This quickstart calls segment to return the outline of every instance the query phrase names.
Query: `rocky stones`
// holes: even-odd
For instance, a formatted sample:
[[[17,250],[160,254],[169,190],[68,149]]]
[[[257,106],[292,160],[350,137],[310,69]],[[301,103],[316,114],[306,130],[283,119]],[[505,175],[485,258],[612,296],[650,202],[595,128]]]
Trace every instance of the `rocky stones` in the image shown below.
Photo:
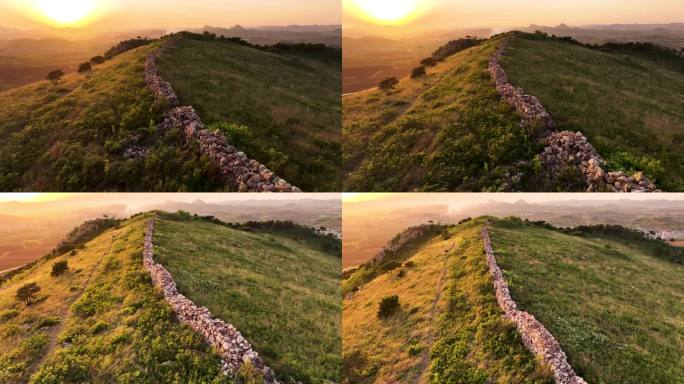
[[[504,312],[506,318],[515,323],[526,347],[532,352],[543,360],[551,369],[557,384],[587,384],[585,380],[578,376],[567,361],[567,357],[551,333],[532,315],[518,309],[515,301],[511,298],[509,289],[495,258],[487,226],[484,226],[481,232],[489,270],[492,276],[497,302]]]
[[[226,374],[234,375],[244,363],[250,362],[252,366],[262,372],[265,384],[279,384],[272,370],[265,365],[258,353],[254,351],[249,343],[234,326],[212,316],[211,312],[206,307],[199,307],[183,295],[179,293],[172,276],[162,265],[155,263],[153,258],[154,250],[153,242],[154,220],[150,220],[147,225],[144,240],[143,264],[149,273],[154,284],[162,290],[165,298],[173,310],[180,322],[188,325],[195,331],[201,334],[206,341],[218,352],[223,361],[223,369]]]
[[[536,137],[546,146],[540,155],[542,164],[546,170],[553,174],[558,174],[568,167],[577,168],[587,187],[586,192],[602,191],[625,192],[653,192],[657,190],[656,185],[645,177],[643,173],[639,172],[630,178],[622,172],[605,172],[605,162],[583,134],[579,132],[562,131],[558,132],[554,121],[537,98],[533,96],[525,94],[523,90],[510,84],[506,74],[499,62],[505,49],[510,41],[505,39],[489,61],[489,72],[494,80],[497,91],[505,101],[514,107],[525,123],[533,126],[541,125]]]
[[[170,83],[166,82],[158,75],[155,63],[159,52],[154,52],[148,56],[145,65],[145,77],[147,85],[157,97],[167,100],[172,108],[166,112],[164,121],[158,126],[158,130],[180,129],[185,133],[186,139],[198,141],[200,150],[218,166],[228,185],[232,188],[242,192],[301,192],[300,189],[281,179],[274,176],[273,172],[255,160],[249,159],[247,155],[228,143],[227,139],[219,132],[212,132],[205,128],[200,118],[191,106],[179,106],[179,100]]]

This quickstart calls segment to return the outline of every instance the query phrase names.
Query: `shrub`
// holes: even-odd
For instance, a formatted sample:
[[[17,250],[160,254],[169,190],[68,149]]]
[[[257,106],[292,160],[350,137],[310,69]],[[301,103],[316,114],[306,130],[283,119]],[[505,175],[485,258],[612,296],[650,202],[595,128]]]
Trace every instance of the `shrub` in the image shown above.
[[[91,57],[90,63],[93,65],[97,65],[102,64],[107,60],[102,56],[96,56],[92,58]]]
[[[380,301],[378,311],[377,313],[379,318],[383,319],[388,317],[391,315],[400,307],[398,295],[394,295],[385,297]]]
[[[434,59],[436,58],[430,57],[424,59],[420,62],[423,66],[427,67],[431,67],[436,65],[437,64],[437,60]]]
[[[41,290],[37,283],[33,282],[34,283],[29,283],[25,284],[17,290],[16,295],[16,299],[24,302],[28,307],[35,298],[36,293]]]
[[[65,260],[57,262],[55,262],[52,266],[51,275],[54,276],[58,276],[62,274],[68,270],[69,269],[68,264],[69,263]]]
[[[13,309],[8,309],[10,310],[5,310],[1,312],[0,313],[0,321],[6,321],[13,318],[17,317],[19,313],[17,310]]]
[[[59,81],[65,74],[62,70],[57,70],[50,72],[47,76],[47,80],[48,80],[53,84],[57,84]]]
[[[396,77],[392,77],[383,80],[380,82],[378,87],[382,90],[389,96],[390,92],[400,83]]]
[[[413,69],[411,74],[411,78],[414,79],[422,77],[426,75],[426,71],[424,66],[420,66]]]
[[[81,63],[78,69],[78,73],[83,73],[88,72],[92,70],[92,66],[90,62]]]

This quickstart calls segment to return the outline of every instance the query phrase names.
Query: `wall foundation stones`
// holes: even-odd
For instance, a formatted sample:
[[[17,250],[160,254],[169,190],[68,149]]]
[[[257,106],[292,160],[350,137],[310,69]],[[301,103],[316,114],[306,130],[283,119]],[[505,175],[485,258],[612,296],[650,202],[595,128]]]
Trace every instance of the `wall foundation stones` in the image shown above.
[[[517,308],[516,302],[512,299],[506,282],[495,258],[487,226],[485,225],[481,232],[489,270],[492,277],[497,301],[504,313],[506,318],[514,322],[522,337],[525,346],[533,353],[540,358],[552,369],[556,384],[587,384],[585,380],[575,374],[559,344],[550,332],[532,315]]]
[[[279,384],[272,370],[265,365],[258,353],[254,351],[249,343],[234,326],[214,317],[207,308],[197,306],[190,300],[178,292],[176,285],[172,276],[162,265],[155,263],[153,258],[154,252],[153,238],[154,230],[154,220],[150,219],[147,224],[144,240],[143,263],[150,275],[154,284],[161,289],[166,300],[170,305],[180,322],[188,325],[195,331],[202,335],[206,342],[216,349],[223,362],[223,372],[232,376],[239,371],[243,364],[250,362],[252,366],[263,374],[265,384]]]
[[[606,164],[604,160],[581,132],[557,131],[556,124],[538,99],[534,96],[525,94],[524,90],[509,83],[506,73],[500,64],[500,60],[509,43],[509,39],[505,39],[489,60],[489,72],[494,80],[497,91],[505,101],[514,107],[518,113],[527,124],[540,127],[536,138],[546,146],[540,156],[543,166],[550,172],[557,174],[568,167],[574,167],[579,171],[587,187],[587,192],[601,191],[624,192],[653,192],[657,190],[656,185],[645,177],[643,173],[639,172],[634,175],[630,176],[621,171],[611,172],[605,171]]]
[[[185,134],[187,140],[196,140],[202,152],[210,158],[219,168],[230,187],[241,192],[301,192],[301,190],[276,175],[262,164],[255,160],[251,159],[244,153],[228,143],[224,135],[218,132],[213,132],[206,129],[199,117],[191,106],[179,106],[179,100],[170,83],[164,80],[158,73],[156,63],[160,50],[158,50],[148,56],[145,63],[145,80],[147,85],[156,96],[167,101],[171,108],[167,112],[164,120],[158,128],[162,130],[174,128],[181,129]]]

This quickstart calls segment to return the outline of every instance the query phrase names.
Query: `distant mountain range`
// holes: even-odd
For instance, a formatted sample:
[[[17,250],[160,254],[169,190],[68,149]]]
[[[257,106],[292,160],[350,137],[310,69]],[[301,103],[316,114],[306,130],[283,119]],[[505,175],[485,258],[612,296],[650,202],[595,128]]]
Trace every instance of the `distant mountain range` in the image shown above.
[[[633,41],[644,42],[648,42],[673,48],[680,49],[684,48],[684,23],[656,24],[623,24],[601,25],[570,26],[563,23],[554,27],[534,25],[534,24],[524,28],[513,28],[527,32],[532,32],[539,31],[560,36],[569,36],[585,43],[600,44],[610,42],[629,42]]]
[[[207,25],[200,29],[190,30],[194,32],[207,32],[214,33],[219,36],[232,37],[240,37],[254,44],[267,45],[271,45],[282,42],[289,43],[319,43],[331,46],[341,47],[342,43],[342,30],[340,25],[303,25],[281,26],[270,26],[251,28],[246,28],[240,25],[236,25],[229,28],[211,26]]]

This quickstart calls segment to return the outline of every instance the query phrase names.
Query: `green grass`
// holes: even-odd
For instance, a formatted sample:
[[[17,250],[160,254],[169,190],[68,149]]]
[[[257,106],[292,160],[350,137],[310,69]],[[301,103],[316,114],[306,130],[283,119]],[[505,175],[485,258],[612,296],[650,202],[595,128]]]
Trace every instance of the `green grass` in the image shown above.
[[[493,245],[499,264],[510,287],[512,296],[521,309],[532,313],[559,341],[575,371],[590,383],[621,384],[654,383],[683,383],[684,379],[684,267],[676,258],[664,257],[666,245],[659,241],[621,234],[612,235],[593,230],[575,234],[523,223],[517,220],[499,220],[494,223],[491,230]]]
[[[488,61],[501,39],[495,38],[470,49],[457,53],[435,67],[428,68],[428,77],[416,79],[403,78],[396,90],[389,95],[377,89],[343,97],[343,155],[344,189],[350,191],[410,191],[415,190],[434,191],[457,190],[494,191],[502,189],[502,175],[508,171],[508,166],[520,160],[530,160],[541,150],[531,137],[533,128],[519,125],[519,119],[513,109],[499,98],[488,70]],[[535,189],[533,185],[520,185],[520,189]]]
[[[538,97],[557,123],[560,130],[582,131],[614,169],[633,170],[642,170],[655,179],[659,187],[668,191],[684,191],[684,186],[684,117],[684,104],[681,99],[684,86],[684,58],[680,59],[679,67],[636,54],[609,53],[560,41],[521,34],[516,34],[505,54],[502,64],[513,84]]]
[[[263,163],[282,177],[306,191],[339,191],[341,187],[340,164],[341,151],[340,138],[340,121],[341,63],[337,60],[319,58],[305,54],[289,54],[269,52],[229,41],[209,40],[197,35],[185,34],[171,39],[172,43],[164,52],[159,61],[160,73],[173,85],[183,104],[195,107],[204,122],[213,128],[222,130],[236,146],[253,158]]]
[[[359,291],[343,301],[343,352],[345,381],[355,384],[399,382],[405,383],[552,383],[549,374],[524,347],[514,325],[504,320],[494,297],[492,283],[486,264],[479,232],[485,220],[479,219],[449,228],[445,235],[433,235],[408,255],[404,266],[379,275],[360,287]],[[378,305],[385,297],[398,295],[400,306],[392,315],[382,319],[377,316]]]
[[[157,102],[145,85],[143,72],[146,55],[157,46],[153,44],[119,55],[86,75],[68,75],[55,86],[46,81],[0,93],[0,103],[3,107],[0,113],[0,189],[7,191],[188,191],[223,190],[224,186],[218,169],[211,165],[207,157],[201,156],[195,143],[185,145],[184,134],[179,130],[171,130],[163,134],[156,131],[153,126],[161,120],[164,106]],[[123,154],[126,148],[145,147],[150,149],[149,156],[128,160]]]
[[[198,219],[183,219],[178,216],[162,216],[158,223],[155,238],[155,259],[171,272],[181,292],[199,305],[208,307],[215,316],[236,326],[276,373],[287,381],[296,379],[306,383],[340,382],[340,284],[341,259],[336,252],[324,252],[311,234],[294,236],[289,232],[282,234],[277,230],[260,229],[242,230]]]
[[[51,259],[44,259],[4,283],[0,291],[0,383],[130,383],[134,382],[185,383],[230,383],[229,379],[220,372],[220,359],[199,336],[188,327],[178,323],[171,309],[153,285],[142,265],[143,230],[148,214],[124,222],[120,227],[108,230],[78,249],[74,255],[69,252]],[[13,300],[16,288],[27,282],[37,282],[41,289],[37,302],[28,307]],[[50,276],[52,263],[67,259],[70,270],[57,277]]]

